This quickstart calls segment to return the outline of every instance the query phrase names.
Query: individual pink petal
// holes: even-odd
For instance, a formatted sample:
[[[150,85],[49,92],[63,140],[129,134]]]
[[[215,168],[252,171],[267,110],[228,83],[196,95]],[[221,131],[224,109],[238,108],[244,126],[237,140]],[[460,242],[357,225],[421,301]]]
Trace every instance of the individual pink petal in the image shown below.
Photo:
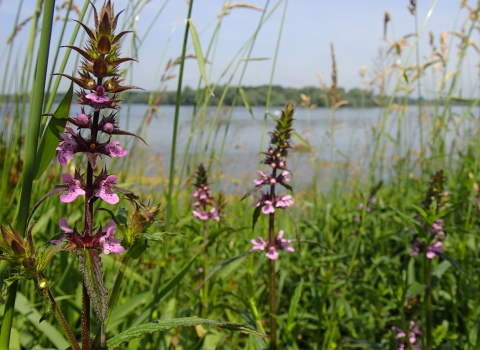
[[[250,249],[253,251],[260,250],[265,250],[267,244],[263,239],[262,237],[258,237],[258,242],[254,239],[251,240],[251,242],[254,246]]]
[[[70,174],[61,174],[61,178],[68,186],[66,193],[60,195],[60,200],[65,203],[68,203],[73,201],[80,195],[85,195],[85,191],[80,187],[80,182],[72,177]]]
[[[113,192],[112,193],[111,187],[116,184],[117,177],[114,175],[109,175],[105,180],[101,181],[99,189],[95,195],[96,197],[100,197],[101,198],[106,202],[110,204],[115,204],[119,202],[119,198],[118,195]]]
[[[278,252],[277,252],[275,247],[273,246],[271,246],[266,254],[267,257],[272,260],[276,260],[278,257]]]
[[[115,222],[112,220],[110,220],[107,225],[105,229],[101,231],[106,234],[100,238],[99,241],[100,245],[103,250],[104,254],[114,253],[117,254],[123,253],[125,250],[119,243],[122,239],[114,239],[114,235],[116,228]]]
[[[275,210],[273,204],[272,206],[272,202],[268,200],[265,200],[264,202],[264,206],[262,207],[262,211],[265,215],[266,214],[274,213]]]
[[[110,153],[108,154],[113,157],[122,157],[126,155],[127,153],[127,151],[122,149],[120,145],[119,141],[114,140],[105,146],[106,151]]]
[[[69,228],[68,224],[65,218],[61,218],[60,220],[59,218],[59,226],[62,231],[66,233],[73,233],[73,229]]]

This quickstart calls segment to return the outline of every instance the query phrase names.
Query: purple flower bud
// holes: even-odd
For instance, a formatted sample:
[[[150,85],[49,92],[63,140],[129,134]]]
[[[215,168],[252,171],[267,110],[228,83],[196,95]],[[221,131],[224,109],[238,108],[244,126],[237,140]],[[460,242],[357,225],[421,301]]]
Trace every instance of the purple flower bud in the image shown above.
[[[113,130],[114,129],[114,125],[111,123],[106,123],[103,127],[103,131],[110,134]]]
[[[76,116],[78,117],[76,118],[78,126],[85,126],[89,124],[89,118],[86,114],[82,113]]]

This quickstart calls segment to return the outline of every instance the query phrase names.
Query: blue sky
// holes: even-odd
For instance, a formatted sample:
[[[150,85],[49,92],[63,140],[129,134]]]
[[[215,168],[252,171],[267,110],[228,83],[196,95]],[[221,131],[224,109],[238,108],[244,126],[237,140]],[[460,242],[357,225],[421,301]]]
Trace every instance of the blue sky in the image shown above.
[[[282,86],[300,87],[311,85],[318,86],[317,70],[321,73],[329,86],[331,70],[330,42],[334,43],[336,53],[339,85],[348,88],[362,86],[358,71],[365,65],[370,75],[373,70],[373,61],[380,47],[386,47],[386,43],[382,40],[384,12],[390,10],[391,18],[388,29],[388,38],[396,40],[407,34],[414,32],[414,18],[407,9],[409,0],[289,0],[273,82]],[[187,8],[186,0],[170,0],[142,44],[138,54],[139,63],[134,64],[133,84],[149,90],[159,85],[157,72],[163,70],[168,60],[180,56]],[[222,80],[221,74],[257,27],[262,12],[243,8],[235,8],[223,20],[216,46],[216,54],[208,68],[212,82],[224,82],[231,76],[231,69]],[[285,4],[282,0],[277,8],[260,31],[251,56],[257,58],[271,58],[267,61],[250,61],[242,85],[260,85],[269,83],[275,49]],[[426,27],[420,43],[420,53],[422,57],[429,55],[431,51],[428,41],[428,32],[433,31],[438,47],[440,33],[445,30],[458,30],[468,12],[464,9],[459,12],[459,0],[438,0]],[[224,0],[194,0],[192,20],[200,34],[202,49],[206,50],[224,3]],[[0,3],[0,29],[4,34],[0,43],[1,62],[4,66],[7,49],[6,40],[12,31],[18,1],[5,0]],[[165,0],[153,0],[146,4],[137,18],[135,30],[139,37],[143,37],[158,10],[164,5]],[[186,65],[184,85],[197,86],[199,74],[196,62],[190,59]],[[13,57],[21,57],[28,38],[29,24],[16,37]],[[422,23],[435,0],[418,1],[419,27]],[[36,0],[24,0],[20,22],[32,13]],[[280,0],[249,0],[248,3],[263,8],[268,4],[268,13]],[[116,10],[127,8],[133,1],[119,0],[114,2]],[[56,22],[52,47],[58,44],[57,36],[61,22]],[[172,91],[176,86],[176,80],[170,80],[167,88]],[[74,26],[73,22],[68,24],[68,35]],[[232,82],[236,84],[239,78],[239,70]],[[71,64],[66,71],[71,73],[74,68]],[[69,38],[67,34],[62,43],[67,44]],[[77,5],[81,7],[84,1],[76,0]],[[478,56],[474,55],[472,59],[478,62]],[[188,53],[194,52],[190,45]],[[476,78],[470,84],[475,86]],[[473,39],[478,42],[478,34]]]

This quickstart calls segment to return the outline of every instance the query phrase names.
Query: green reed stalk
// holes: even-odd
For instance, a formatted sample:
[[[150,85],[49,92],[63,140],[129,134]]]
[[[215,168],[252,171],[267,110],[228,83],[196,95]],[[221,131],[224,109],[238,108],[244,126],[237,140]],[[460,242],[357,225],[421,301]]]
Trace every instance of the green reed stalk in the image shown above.
[[[55,46],[56,48],[54,55],[53,60],[51,60],[51,73],[49,77],[47,87],[45,91],[46,93],[45,102],[49,101],[49,96],[54,96],[56,91],[54,92],[50,92],[50,88],[52,83],[53,77],[53,72],[54,73],[63,40],[67,23],[69,19],[70,12],[72,7],[73,0],[69,0],[68,3],[65,16],[60,33],[58,44]],[[56,80],[60,79],[59,75]],[[68,57],[68,54],[65,56]],[[42,123],[45,124],[45,122]]]
[[[426,256],[426,252],[423,252],[424,260],[424,266],[425,270],[424,274],[425,278],[424,283],[426,285],[425,294],[425,300],[424,300],[426,327],[425,335],[426,341],[426,350],[433,350],[433,329],[432,306],[432,286],[431,282],[432,264],[432,259],[430,259]]]
[[[44,10],[36,72],[33,90],[33,100],[31,106],[25,144],[25,159],[24,164],[21,195],[15,222],[16,231],[24,235],[26,229],[26,223],[28,215],[35,169],[36,155],[39,135],[44,92],[48,62],[48,57],[53,19],[54,6],[55,0],[46,0],[44,4]],[[8,295],[5,306],[4,316],[0,333],[0,350],[8,349],[10,340],[10,332],[12,327],[15,301],[18,286],[18,282],[14,282],[8,289]]]
[[[193,0],[190,0],[184,36],[178,81],[177,87],[176,98],[176,102],[174,118],[172,145],[170,161],[169,178],[169,183],[167,197],[167,205],[166,224],[167,230],[170,226],[170,222],[172,213],[172,198],[174,181],[175,173],[175,164],[176,142],[178,130],[178,124],[180,108],[183,76],[184,67],[187,43],[188,39],[189,25],[189,20],[191,16],[193,4]]]
[[[277,314],[277,287],[275,263],[274,259],[270,259],[269,266],[270,270],[269,281],[269,295],[270,317],[270,350],[276,350],[278,345],[277,341],[277,322],[276,318]],[[275,212],[269,214],[268,235],[269,236],[268,241],[271,242],[275,242],[274,222],[275,224]],[[274,203],[275,195],[275,184],[270,185],[270,190],[272,201]],[[274,168],[272,174],[272,178],[275,179],[276,177],[276,168]]]
[[[376,166],[376,161],[380,146],[380,142],[385,129],[386,125],[394,100],[394,98],[400,87],[400,82],[403,77],[399,77],[397,81],[391,96],[388,102],[385,113],[382,119],[372,155],[367,182],[367,193],[371,189],[374,178],[374,174]],[[348,280],[353,270],[353,269],[363,235],[364,229],[368,196],[365,196],[361,216],[360,226],[349,265],[347,271],[347,278]],[[414,47],[416,45],[432,13],[439,0],[435,0],[430,9],[415,39]],[[413,54],[413,50],[410,50],[405,62],[406,65]],[[347,284],[344,287],[346,292]]]

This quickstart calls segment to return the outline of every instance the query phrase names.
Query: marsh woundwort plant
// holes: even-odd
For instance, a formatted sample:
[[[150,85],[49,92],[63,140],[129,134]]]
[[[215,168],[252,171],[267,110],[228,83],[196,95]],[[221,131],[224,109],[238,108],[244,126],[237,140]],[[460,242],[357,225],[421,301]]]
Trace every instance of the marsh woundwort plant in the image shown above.
[[[52,196],[59,195],[61,203],[69,203],[84,197],[83,223],[68,223],[67,217],[59,220],[60,234],[39,249],[35,249],[31,226],[25,238],[14,229],[1,226],[0,247],[2,254],[0,258],[12,263],[12,274],[5,281],[5,287],[21,279],[35,279],[38,287],[48,302],[46,315],[51,308],[74,349],[94,349],[100,347],[117,348],[122,343],[131,339],[118,334],[106,342],[105,328],[112,306],[116,302],[127,262],[140,256],[148,247],[148,241],[163,242],[163,232],[145,233],[160,209],[159,205],[151,206],[142,204],[134,193],[117,186],[117,176],[109,172],[106,165],[100,166],[100,160],[104,157],[123,157],[127,154],[118,141],[111,138],[115,135],[139,136],[119,128],[116,111],[120,108],[117,94],[137,87],[122,85],[119,64],[135,59],[120,57],[121,39],[129,30],[115,34],[119,14],[115,14],[113,3],[109,0],[104,2],[99,12],[93,7],[95,28],[91,28],[79,22],[89,37],[85,47],[67,46],[81,55],[83,59],[78,69],[78,77],[59,73],[79,86],[77,103],[82,106],[81,112],[75,117],[64,116],[65,131],[56,136],[59,141],[57,159],[60,165],[75,169],[73,174],[66,172],[60,176],[64,184],[58,185],[42,197],[33,208],[27,223],[39,205]],[[53,282],[42,274],[50,260],[61,251],[74,252],[78,257],[82,279],[81,334],[81,347],[55,300],[50,288]],[[101,252],[105,254],[122,254],[120,267],[113,289],[109,292],[104,283]],[[206,216],[219,220],[218,214],[214,209],[204,213],[210,197],[205,172],[198,178],[201,185],[196,193],[198,204],[197,216],[202,219]],[[197,318],[171,320],[162,326],[163,321],[148,325],[149,330],[139,331],[138,335],[180,326],[190,326],[203,323],[215,324],[216,322]],[[99,208],[99,203],[114,205],[120,202],[119,193],[132,203],[134,210],[131,216],[123,209],[116,214],[109,208]],[[90,340],[91,314],[91,305],[98,319],[98,327],[94,342]],[[105,223],[99,222],[97,213],[99,209],[107,212],[113,218]],[[237,324],[222,323],[227,327],[235,329]],[[122,238],[115,238],[117,229],[123,234]],[[83,164],[77,154],[83,156]],[[114,110],[108,114],[103,111]]]
[[[258,201],[252,205],[256,207],[253,216],[253,227],[261,213],[268,215],[268,237],[266,241],[261,237],[252,240],[253,246],[252,250],[268,251],[265,255],[270,259],[270,282],[269,286],[270,292],[270,336],[271,338],[270,349],[277,349],[277,322],[275,317],[277,313],[276,282],[275,260],[279,257],[279,250],[294,252],[294,248],[289,246],[291,240],[283,238],[284,231],[280,230],[276,236],[274,227],[275,219],[275,212],[279,209],[285,209],[294,203],[291,195],[276,192],[277,184],[292,192],[289,176],[290,172],[286,166],[288,153],[291,147],[290,140],[293,131],[292,127],[294,110],[293,104],[288,104],[279,118],[274,118],[276,122],[276,127],[274,131],[269,133],[270,137],[270,142],[267,151],[262,153],[264,156],[263,163],[271,168],[270,172],[258,171],[259,178],[254,181],[255,185],[243,198],[247,197],[257,191],[260,191],[260,196],[255,196]],[[259,189],[265,186],[269,187],[269,191],[265,192]]]

